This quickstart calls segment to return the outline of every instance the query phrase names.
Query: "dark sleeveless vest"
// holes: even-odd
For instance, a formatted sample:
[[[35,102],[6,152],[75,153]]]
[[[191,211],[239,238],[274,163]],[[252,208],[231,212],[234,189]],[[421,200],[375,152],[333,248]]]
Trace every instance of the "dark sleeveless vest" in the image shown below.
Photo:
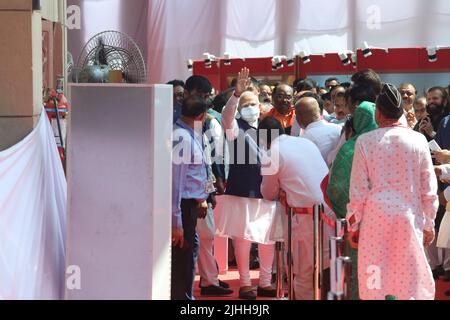
[[[239,127],[239,137],[234,141],[228,141],[229,145],[230,158],[229,173],[226,191],[224,194],[242,197],[261,199],[263,198],[260,189],[262,181],[258,142],[257,135],[257,129],[253,128],[245,121],[241,119],[236,119]],[[245,141],[245,150],[243,147]]]

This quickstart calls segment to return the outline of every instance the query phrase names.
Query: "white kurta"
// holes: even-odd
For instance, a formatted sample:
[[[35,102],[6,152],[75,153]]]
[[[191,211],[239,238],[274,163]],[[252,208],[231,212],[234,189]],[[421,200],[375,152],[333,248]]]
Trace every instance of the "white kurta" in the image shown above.
[[[296,137],[282,136],[273,142],[270,154],[270,164],[279,168],[271,174],[263,176],[261,192],[266,199],[273,200],[277,199],[281,190],[285,191],[288,204],[294,208],[312,208],[317,204],[324,203],[323,194],[319,185],[328,173],[328,168],[317,146],[307,139]],[[309,300],[313,299],[312,279],[314,267],[314,253],[313,220],[312,215],[294,215],[292,223],[292,241],[293,271],[295,275],[294,286],[296,298],[302,300]],[[328,241],[331,234],[331,228],[325,227],[324,268],[329,267]],[[287,224],[284,216],[284,234],[287,242]],[[281,214],[285,215],[285,208]]]
[[[335,124],[329,123],[324,120],[321,120],[310,124],[305,130],[302,137],[311,141],[317,146],[323,158],[327,163],[328,166],[331,166],[331,162],[328,163],[328,157],[331,152],[336,149],[339,143],[342,131],[342,127]]]
[[[215,216],[216,231],[217,235],[243,239],[262,244],[273,244],[278,237],[276,233],[277,227],[280,223],[280,219],[276,216],[277,208],[277,204],[273,201],[228,195],[224,195],[216,198],[217,204],[214,212]],[[239,136],[239,128],[235,118],[239,100],[233,94],[222,111],[222,122],[227,140],[234,141]],[[257,123],[253,123],[252,126],[257,127]]]
[[[360,229],[358,260],[359,293],[362,300],[384,300],[387,295],[393,295],[402,300],[433,300],[435,295],[435,285],[430,267],[426,259],[423,243],[423,230],[432,230],[438,206],[437,189],[437,182],[427,141],[423,135],[401,127],[379,129],[361,136],[356,143],[350,187],[350,200],[347,217],[349,224],[355,217],[355,223],[350,225],[350,231]]]

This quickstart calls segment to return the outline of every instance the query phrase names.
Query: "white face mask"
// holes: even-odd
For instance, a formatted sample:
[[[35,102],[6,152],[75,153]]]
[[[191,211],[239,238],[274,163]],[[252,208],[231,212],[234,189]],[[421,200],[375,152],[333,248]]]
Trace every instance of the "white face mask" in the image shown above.
[[[253,105],[246,107],[242,108],[240,113],[243,120],[244,120],[250,124],[254,123],[255,122],[259,119],[260,115],[260,109],[258,105]]]

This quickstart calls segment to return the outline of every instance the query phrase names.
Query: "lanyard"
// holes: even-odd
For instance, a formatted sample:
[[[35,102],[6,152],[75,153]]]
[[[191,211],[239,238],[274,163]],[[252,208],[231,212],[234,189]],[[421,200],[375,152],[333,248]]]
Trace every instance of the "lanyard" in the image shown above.
[[[202,161],[205,165],[206,167],[206,161],[204,151],[204,146],[196,139],[194,131],[192,129],[182,125],[183,124],[178,122],[181,120],[179,120],[174,124],[176,125],[180,128],[185,130],[188,131],[191,137],[194,141],[197,146],[199,147],[202,152]],[[203,134],[202,136],[202,143],[203,141]],[[195,151],[194,149],[193,151]]]
[[[203,145],[204,140],[204,134],[202,134],[202,145],[195,137],[195,132],[190,128],[188,128],[181,123],[179,123],[179,119],[175,124],[180,128],[188,131],[190,135],[202,152],[202,161],[205,167],[208,182],[207,183],[206,189],[208,190],[208,188],[211,189],[209,186],[214,184],[214,180],[212,171],[211,166],[207,164],[205,152],[205,145]],[[206,193],[210,193],[212,192],[208,192]]]

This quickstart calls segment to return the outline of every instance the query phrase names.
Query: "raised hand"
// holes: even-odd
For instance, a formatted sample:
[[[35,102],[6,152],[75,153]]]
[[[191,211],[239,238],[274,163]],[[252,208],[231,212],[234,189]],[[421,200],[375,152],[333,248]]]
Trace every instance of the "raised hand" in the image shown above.
[[[425,117],[421,122],[419,126],[419,131],[424,134],[427,134],[428,136],[433,137],[434,128],[429,117]]]
[[[240,96],[251,84],[250,78],[249,77],[249,73],[250,73],[248,68],[243,68],[238,74],[238,76],[235,90],[235,94],[236,96]]]

